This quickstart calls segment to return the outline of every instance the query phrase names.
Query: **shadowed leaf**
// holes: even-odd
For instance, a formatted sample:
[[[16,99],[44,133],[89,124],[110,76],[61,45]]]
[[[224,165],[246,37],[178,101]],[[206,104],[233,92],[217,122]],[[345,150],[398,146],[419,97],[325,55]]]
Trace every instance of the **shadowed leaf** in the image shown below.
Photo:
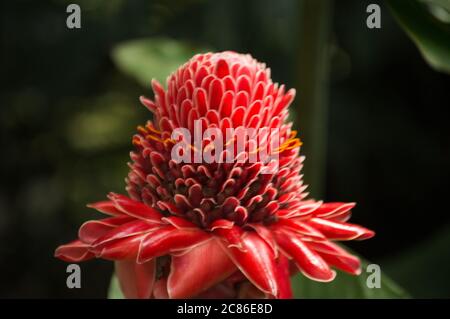
[[[358,276],[354,276],[338,271],[336,277],[332,282],[326,283],[317,282],[309,279],[302,275],[298,275],[292,278],[292,285],[295,298],[306,299],[342,299],[373,299],[384,298],[389,299],[410,298],[409,294],[407,293],[382,272],[381,275],[381,288],[368,288],[367,283],[367,278],[373,273],[365,271],[369,262],[362,260],[362,273]]]
[[[192,44],[166,38],[149,38],[129,41],[116,46],[113,50],[112,55],[113,60],[121,71],[135,78],[141,84],[147,87],[153,78],[164,84],[167,76],[181,65],[188,61],[192,56],[198,53],[202,53],[210,51],[204,48],[201,48]]]
[[[406,1],[402,0],[389,0],[388,3],[395,17],[400,24],[419,49],[426,61],[435,69],[442,72],[450,73],[450,22],[449,24],[450,14],[449,9],[450,5],[448,1],[438,0],[425,0],[421,2],[413,0]],[[445,14],[446,19],[442,18]]]

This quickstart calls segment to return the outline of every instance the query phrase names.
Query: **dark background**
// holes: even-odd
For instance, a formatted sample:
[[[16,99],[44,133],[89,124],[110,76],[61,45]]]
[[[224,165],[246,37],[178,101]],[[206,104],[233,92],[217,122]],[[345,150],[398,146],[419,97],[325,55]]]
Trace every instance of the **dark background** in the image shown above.
[[[127,1],[121,0],[77,1],[82,11],[82,29],[69,30],[66,26],[66,1],[5,1],[1,3],[0,166],[0,297],[105,297],[112,269],[112,263],[96,260],[82,264],[82,289],[66,289],[66,263],[52,258],[55,247],[74,238],[82,221],[99,216],[85,207],[86,203],[102,200],[108,191],[123,192],[132,135],[137,125],[143,123],[150,115],[138,102],[139,94],[151,95],[149,85],[145,88],[132,78],[120,72],[111,59],[111,51],[118,43],[135,38],[159,36],[191,41],[219,51],[228,49],[251,54],[271,67],[274,80],[297,88],[298,95],[291,111],[296,112],[303,89],[295,86],[302,74],[297,61],[300,51],[309,49],[300,47],[299,2],[294,0],[212,1]],[[323,129],[327,136],[325,176],[323,199],[329,201],[354,201],[358,203],[351,220],[376,230],[378,235],[370,241],[350,244],[353,249],[375,263],[415,297],[450,297],[450,248],[450,219],[447,201],[450,188],[448,107],[450,95],[450,76],[433,70],[424,61],[417,49],[394,20],[386,6],[378,1],[343,0],[334,2],[331,24],[330,74],[327,117]],[[366,5],[372,2],[382,6],[382,29],[366,28]],[[303,136],[302,123],[296,123]]]

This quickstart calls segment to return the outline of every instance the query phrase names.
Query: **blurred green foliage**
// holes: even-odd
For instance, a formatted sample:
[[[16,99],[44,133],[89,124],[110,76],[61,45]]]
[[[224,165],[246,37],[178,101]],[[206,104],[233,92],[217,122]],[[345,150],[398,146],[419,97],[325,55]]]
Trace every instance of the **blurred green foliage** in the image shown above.
[[[391,279],[383,272],[380,273],[380,287],[369,288],[367,284],[368,277],[374,272],[366,272],[369,262],[362,260],[362,273],[358,276],[353,276],[337,270],[336,278],[332,282],[324,283],[313,281],[300,274],[296,276],[292,279],[292,285],[295,297],[302,299],[329,299],[338,298],[347,299],[351,298],[362,299],[377,299],[408,298],[412,297],[408,293]]]
[[[412,0],[408,1],[400,0],[388,0],[388,3],[394,15],[410,37],[417,46],[424,57],[430,65],[438,71],[450,73],[450,1],[446,0]]]
[[[114,48],[112,55],[113,59],[120,70],[136,79],[145,87],[149,86],[153,78],[164,84],[167,76],[181,65],[185,63],[195,54],[207,52],[211,50],[180,41],[166,38],[149,38],[147,39],[133,40],[121,44]]]
[[[430,238],[396,255],[386,259],[382,264],[385,270],[395,278],[401,284],[408,287],[409,291],[414,292],[414,296],[420,298],[434,298],[437,296],[444,296],[448,297],[448,285],[450,282],[450,274],[447,267],[450,263],[450,257],[447,253],[450,240],[450,226],[445,224],[440,231]]]

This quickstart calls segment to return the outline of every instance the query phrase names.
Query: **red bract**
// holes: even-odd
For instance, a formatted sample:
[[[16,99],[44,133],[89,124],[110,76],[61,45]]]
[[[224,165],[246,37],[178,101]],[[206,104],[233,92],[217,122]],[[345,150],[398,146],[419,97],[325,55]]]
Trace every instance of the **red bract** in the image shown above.
[[[230,52],[197,54],[168,78],[166,91],[157,81],[153,81],[154,101],[141,96],[141,101],[154,115],[154,119],[141,128],[133,138],[135,149],[131,154],[130,172],[127,179],[127,190],[130,197],[111,193],[107,200],[89,206],[110,216],[104,219],[88,221],[80,227],[78,240],[57,248],[55,255],[59,258],[71,262],[78,262],[96,257],[115,261],[117,274],[124,295],[129,298],[253,297],[292,298],[289,278],[295,265],[303,274],[314,280],[327,282],[336,277],[332,267],[357,275],[360,271],[360,261],[333,242],[335,241],[368,239],[374,235],[372,231],[357,225],[347,223],[353,203],[325,203],[307,199],[300,172],[303,158],[299,156],[299,142],[287,121],[287,109],[295,94],[294,90],[285,91],[284,87],[272,82],[269,69],[249,56]],[[263,174],[262,170],[273,163],[241,161],[230,163],[178,163],[170,157],[174,142],[170,136],[175,128],[187,128],[193,133],[195,119],[201,121],[202,128],[215,127],[224,130],[229,127],[280,128],[280,146],[278,150],[277,172]]]

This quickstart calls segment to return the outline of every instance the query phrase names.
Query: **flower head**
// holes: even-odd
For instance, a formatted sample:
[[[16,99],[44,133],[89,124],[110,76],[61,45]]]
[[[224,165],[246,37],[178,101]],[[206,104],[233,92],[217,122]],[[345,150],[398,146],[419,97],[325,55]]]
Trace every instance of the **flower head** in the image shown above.
[[[88,221],[80,227],[78,240],[57,248],[55,255],[63,260],[77,262],[97,257],[116,261],[116,272],[126,297],[154,298],[221,297],[238,297],[261,296],[284,298],[291,297],[290,276],[296,268],[309,278],[319,281],[332,281],[336,275],[332,267],[354,274],[360,274],[360,261],[333,242],[335,241],[368,239],[374,235],[372,231],[357,225],[347,223],[353,203],[325,203],[308,199],[300,173],[303,157],[299,156],[300,142],[287,119],[289,105],[296,93],[272,82],[269,69],[250,56],[231,52],[197,54],[168,78],[166,91],[157,81],[153,80],[154,101],[141,96],[141,101],[154,115],[153,120],[138,128],[138,132],[133,138],[134,150],[131,154],[130,170],[127,180],[128,196],[110,193],[107,201],[95,203],[88,206],[110,216],[104,219]],[[173,132],[181,127],[194,135],[197,128],[202,134],[209,128],[216,128],[223,132],[240,127],[256,129],[244,141],[243,152],[232,153],[233,162],[223,160],[230,154],[230,150],[216,150],[219,161],[209,162],[181,162],[174,159],[172,152],[178,140],[173,139]],[[278,130],[279,147],[269,148],[271,154],[276,154],[276,160],[250,160],[253,142],[267,139],[267,128]],[[194,158],[196,154],[209,151],[207,145],[213,145],[212,138],[203,139],[197,147],[183,137],[189,158]],[[221,137],[222,145],[236,144],[237,140],[225,138]]]

